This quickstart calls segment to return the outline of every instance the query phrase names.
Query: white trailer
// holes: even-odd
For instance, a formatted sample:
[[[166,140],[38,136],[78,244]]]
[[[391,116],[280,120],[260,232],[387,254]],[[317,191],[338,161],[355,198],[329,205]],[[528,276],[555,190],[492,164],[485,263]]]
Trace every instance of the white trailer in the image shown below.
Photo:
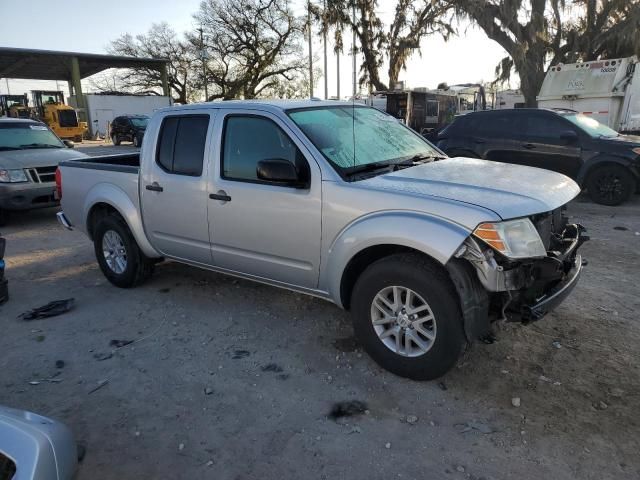
[[[496,96],[495,109],[504,109],[523,108],[525,105],[525,99],[523,94],[518,90],[511,89],[507,90],[497,91]]]
[[[621,133],[634,134],[640,133],[640,68],[636,68],[638,61],[637,56],[628,58],[601,60],[568,64],[561,64],[553,66],[549,69],[543,83],[538,98],[538,106],[542,108],[557,108],[570,109],[589,116]]]
[[[122,115],[146,115],[150,116],[157,110],[171,105],[171,98],[166,96],[150,95],[119,95],[85,94],[86,114],[90,133],[93,138],[97,134],[104,136],[107,130],[107,126],[116,117]],[[73,96],[68,99],[70,104],[75,106],[75,97]]]

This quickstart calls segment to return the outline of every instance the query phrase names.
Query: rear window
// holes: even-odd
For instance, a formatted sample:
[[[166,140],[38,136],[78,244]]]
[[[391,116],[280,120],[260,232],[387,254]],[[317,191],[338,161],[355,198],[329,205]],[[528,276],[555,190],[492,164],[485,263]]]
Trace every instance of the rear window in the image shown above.
[[[169,173],[191,176],[202,176],[204,152],[209,121],[209,115],[190,115],[188,116],[176,116],[166,117],[163,121],[161,128],[156,159],[157,164],[164,170]]]

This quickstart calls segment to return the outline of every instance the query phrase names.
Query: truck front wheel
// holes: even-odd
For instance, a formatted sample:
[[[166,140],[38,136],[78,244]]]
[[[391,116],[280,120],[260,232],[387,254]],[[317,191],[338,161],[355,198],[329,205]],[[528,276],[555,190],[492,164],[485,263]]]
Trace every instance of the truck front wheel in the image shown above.
[[[107,215],[98,220],[94,230],[94,247],[97,260],[102,271],[106,278],[114,285],[121,288],[129,288],[140,284],[150,277],[154,268],[154,263],[142,253],[128,227],[122,218],[116,215]]]
[[[462,351],[465,341],[458,297],[446,272],[427,259],[417,254],[395,254],[377,261],[368,267],[357,280],[352,296],[353,325],[356,337],[370,356],[382,367],[397,375],[416,380],[430,380],[441,376],[454,366]]]

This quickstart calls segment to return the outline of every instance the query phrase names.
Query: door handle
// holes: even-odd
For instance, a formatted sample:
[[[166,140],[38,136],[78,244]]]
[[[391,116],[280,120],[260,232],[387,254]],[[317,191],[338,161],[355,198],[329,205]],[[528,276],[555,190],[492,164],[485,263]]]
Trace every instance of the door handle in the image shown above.
[[[154,182],[150,185],[146,185],[146,190],[159,192],[163,192],[163,187],[160,186],[157,182]]]
[[[535,147],[535,145],[530,143],[526,143],[522,145],[523,148],[528,149],[534,149]]]
[[[209,198],[215,200],[219,200],[224,202],[228,202],[231,201],[231,197],[224,191],[221,190],[215,194],[209,194]]]

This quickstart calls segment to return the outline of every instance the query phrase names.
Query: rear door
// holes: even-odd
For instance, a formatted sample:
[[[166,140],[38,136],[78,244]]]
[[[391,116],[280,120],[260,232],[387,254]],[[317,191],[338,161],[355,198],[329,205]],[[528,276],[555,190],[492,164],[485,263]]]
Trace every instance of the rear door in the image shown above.
[[[492,112],[488,113],[469,114],[468,124],[468,128],[472,150],[480,157],[489,160],[501,162],[508,162],[508,144],[514,134],[511,124],[512,120],[507,112],[502,113]]]
[[[211,264],[211,258],[207,214],[208,202],[207,191],[209,168],[205,160],[211,147],[211,136],[210,131],[213,127],[213,111],[208,109],[201,111],[195,110],[167,115],[162,120],[154,151],[146,153],[143,149],[144,162],[148,162],[142,170],[145,174],[140,178],[143,216],[146,233],[154,247],[164,255],[202,264]],[[149,148],[155,147],[150,143]]]
[[[268,112],[229,111],[218,118],[216,131],[221,135],[220,150],[216,155],[216,168],[209,209],[209,224],[213,259],[216,266],[229,270],[306,288],[317,288],[319,270],[321,238],[321,175],[317,163],[284,121]],[[310,179],[307,187],[297,188],[267,183],[258,179],[256,173],[258,161],[275,158],[284,159],[294,163],[299,171],[306,169]]]

